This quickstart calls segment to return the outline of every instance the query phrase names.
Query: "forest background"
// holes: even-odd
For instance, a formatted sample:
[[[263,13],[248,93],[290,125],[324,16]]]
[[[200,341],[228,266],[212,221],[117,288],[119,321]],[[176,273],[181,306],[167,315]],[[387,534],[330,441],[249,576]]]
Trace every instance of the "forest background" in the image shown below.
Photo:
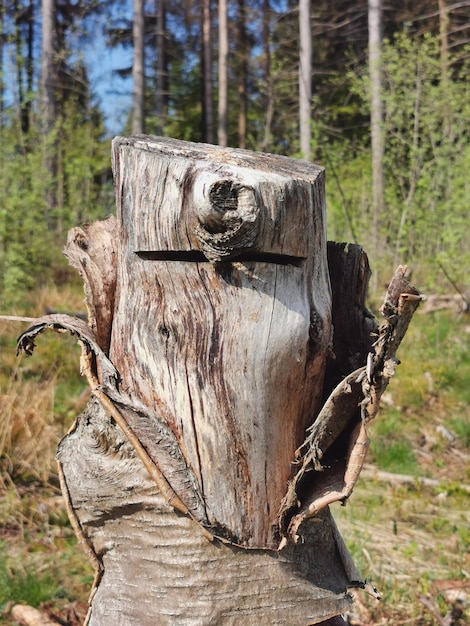
[[[20,299],[24,290],[47,280],[63,281],[66,264],[60,257],[61,244],[69,227],[107,215],[115,210],[108,135],[140,132],[305,157],[327,167],[328,237],[362,244],[368,252],[374,272],[374,287],[382,286],[390,269],[399,262],[410,264],[423,291],[450,288],[446,272],[456,284],[463,285],[470,252],[468,223],[470,152],[468,137],[470,114],[469,77],[470,2],[428,0],[383,2],[326,1],[298,4],[290,0],[234,0],[182,2],[97,2],[93,0],[0,0],[0,297],[6,305]],[[129,104],[127,120],[121,116],[126,94]],[[308,26],[303,36],[298,22]],[[118,84],[116,76],[131,78]]]
[[[407,263],[422,293],[456,293],[468,310],[470,172],[470,0],[363,1],[211,0],[180,1],[0,0],[0,313],[37,316],[51,309],[79,312],[84,308],[80,281],[61,254],[69,227],[105,217],[115,210],[110,154],[111,135],[144,132],[306,158],[326,167],[328,239],[360,243],[368,253],[373,273],[370,301],[374,309],[397,263]],[[470,478],[470,326],[461,309],[458,315],[439,311],[415,317],[403,348],[406,354],[379,420],[372,428],[369,479],[361,480],[347,509],[334,512],[364,576],[372,577],[385,596],[383,605],[362,605],[357,624],[461,624],[448,616],[456,605],[441,594],[456,580],[458,589],[470,588],[468,485]],[[0,623],[9,623],[10,601],[45,605],[67,624],[80,623],[92,575],[84,557],[79,556],[60,501],[54,462],[55,445],[86,401],[88,388],[78,375],[78,349],[69,338],[48,338],[42,353],[30,361],[15,359],[14,346],[19,324],[3,322],[0,335]],[[414,477],[406,483],[378,477],[375,470]],[[415,477],[431,479],[427,486]]]

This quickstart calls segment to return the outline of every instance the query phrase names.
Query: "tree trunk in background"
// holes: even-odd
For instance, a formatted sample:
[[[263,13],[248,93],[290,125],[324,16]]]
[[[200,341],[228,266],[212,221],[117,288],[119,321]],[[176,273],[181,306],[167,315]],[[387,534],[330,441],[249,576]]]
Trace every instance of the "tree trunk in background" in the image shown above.
[[[443,89],[443,93],[447,93],[449,78],[449,44],[448,37],[449,19],[448,10],[446,4],[446,0],[438,0],[439,10],[440,40],[441,77],[441,84]],[[448,142],[451,140],[451,131],[450,110],[448,101],[444,99],[443,102],[443,116],[444,122],[443,126],[444,136]]]
[[[311,123],[312,75],[312,37],[310,7],[310,0],[299,0],[299,31],[300,39],[299,62],[299,117],[300,149],[303,158],[309,160],[311,157]]]
[[[51,141],[50,135],[56,125],[57,117],[57,98],[58,78],[56,20],[56,0],[42,0],[42,54],[41,77],[41,89],[44,139],[43,166],[47,173],[48,180],[45,189],[45,199],[44,220],[52,229],[55,225],[51,214],[57,205],[57,175],[58,151],[55,141]]]
[[[372,215],[373,249],[374,257],[377,263],[380,253],[380,222],[384,209],[384,168],[383,161],[384,157],[383,124],[382,81],[381,58],[382,36],[381,29],[382,9],[381,0],[369,0],[368,5],[369,51],[369,69],[371,89],[371,112],[370,116],[371,132],[372,184]],[[374,279],[374,290],[378,289],[377,278],[377,273]]]
[[[145,127],[145,89],[144,66],[145,31],[144,16],[144,0],[133,0],[133,25],[132,29],[133,45],[133,59],[132,72],[133,86],[132,109],[132,117],[131,124],[132,134],[139,134],[144,133]]]
[[[23,123],[23,132],[27,133],[29,131],[31,120],[31,114],[34,83],[34,27],[35,17],[34,13],[35,9],[33,0],[30,0],[28,10],[27,23],[28,27],[26,73],[27,80],[26,81],[27,92],[24,106]]]
[[[166,116],[167,90],[167,66],[166,43],[166,0],[156,0],[155,4],[156,14],[156,48],[157,56],[156,79],[156,89],[157,87],[156,100],[157,134],[164,135],[164,127]]]
[[[202,25],[202,116],[202,142],[214,143],[214,125],[213,102],[212,69],[212,52],[211,23],[211,5],[210,0],[203,0]]]
[[[441,63],[441,68],[443,76],[447,76],[448,72],[448,50],[449,46],[448,39],[448,33],[449,19],[448,12],[446,4],[446,0],[438,0],[439,10],[440,41]]]
[[[274,111],[273,92],[273,84],[271,74],[270,30],[270,17],[271,13],[269,0],[263,0],[262,46],[262,65],[263,101],[265,114],[264,133],[261,148],[262,151],[269,151],[273,115]]]
[[[33,27],[34,17],[34,5],[32,0],[30,1],[27,7],[21,7],[16,1],[14,10],[15,14],[15,29],[16,61],[18,92],[18,100],[21,130],[26,136],[30,128],[30,123],[33,93],[34,65],[33,53],[34,45],[34,31]],[[24,48],[26,48],[26,56],[24,53]]]
[[[238,83],[238,103],[239,107],[238,120],[238,147],[243,149],[246,148],[247,118],[247,86],[248,64],[249,53],[246,29],[246,9],[245,0],[238,0],[237,45],[239,60]]]
[[[41,85],[43,109],[44,129],[46,133],[52,130],[55,122],[56,114],[56,106],[55,91],[57,87],[56,42],[56,5],[55,0],[42,0],[42,56],[41,79]]]
[[[227,0],[218,0],[219,31],[218,78],[218,144],[221,146],[227,146],[228,142],[227,131],[228,97],[228,33],[227,10]]]

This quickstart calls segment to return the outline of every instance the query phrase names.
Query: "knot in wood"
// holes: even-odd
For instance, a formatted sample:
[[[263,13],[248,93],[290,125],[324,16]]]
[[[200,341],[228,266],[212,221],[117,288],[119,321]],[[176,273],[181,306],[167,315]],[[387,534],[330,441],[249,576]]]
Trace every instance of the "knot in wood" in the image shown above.
[[[214,262],[236,258],[242,252],[255,246],[259,230],[258,223],[259,209],[253,188],[231,178],[217,180],[209,185],[201,183],[199,189],[195,187],[195,202],[199,223],[196,227],[195,232],[196,237],[202,251],[208,260]]]

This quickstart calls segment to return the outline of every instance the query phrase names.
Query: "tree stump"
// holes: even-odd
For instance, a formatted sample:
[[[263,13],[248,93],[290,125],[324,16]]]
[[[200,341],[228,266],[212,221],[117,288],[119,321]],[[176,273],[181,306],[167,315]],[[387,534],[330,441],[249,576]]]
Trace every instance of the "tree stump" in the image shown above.
[[[97,570],[87,623],[94,626],[144,625],[317,624],[346,611],[352,600],[348,588],[362,584],[330,514],[329,504],[349,498],[368,446],[366,425],[377,413],[380,396],[394,371],[396,350],[419,300],[418,292],[406,281],[404,268],[399,268],[390,286],[380,329],[364,304],[370,270],[361,246],[326,243],[324,220],[324,170],[317,166],[289,158],[145,136],[114,139],[113,158],[118,217],[71,230],[65,253],[84,279],[89,323],[59,314],[39,319],[19,338],[19,349],[31,354],[36,336],[47,328],[74,333],[82,346],[82,369],[94,393],[86,410],[59,445],[58,457],[62,486],[73,526]]]

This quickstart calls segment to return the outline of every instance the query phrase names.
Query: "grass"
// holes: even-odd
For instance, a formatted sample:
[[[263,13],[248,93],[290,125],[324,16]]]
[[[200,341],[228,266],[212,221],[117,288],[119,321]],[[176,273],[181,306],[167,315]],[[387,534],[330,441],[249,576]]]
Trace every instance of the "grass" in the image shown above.
[[[377,467],[386,471],[415,475],[419,473],[416,456],[411,441],[402,437],[401,416],[399,411],[392,409],[388,413],[384,414],[380,420],[374,424],[374,436],[371,443],[370,453]]]
[[[360,625],[398,626],[408,624],[427,626],[438,623],[436,616],[422,600],[427,599],[442,618],[451,608],[444,587],[451,585],[467,589],[467,601],[470,596],[470,561],[469,494],[460,488],[462,483],[470,484],[470,320],[441,312],[415,317],[398,354],[402,361],[387,391],[383,407],[369,429],[372,443],[367,462],[375,469],[438,479],[441,487],[422,487],[418,482],[399,486],[362,476],[346,507],[334,506],[332,511],[362,576],[372,580],[384,596],[380,603],[358,592],[355,617]],[[56,446],[86,402],[86,385],[79,375],[79,349],[72,337],[47,333],[39,342],[34,358],[15,358],[15,340],[24,325],[0,322],[0,624],[10,624],[8,613],[12,603],[21,602],[40,607],[61,618],[63,623],[74,626],[82,622],[92,578],[92,569],[77,545],[61,500],[54,459]],[[54,288],[31,296],[30,304],[10,314],[42,316],[44,306],[69,311],[83,310],[81,287],[73,286],[62,292]],[[455,625],[470,623],[469,609]]]
[[[335,507],[333,512],[359,571],[379,589],[383,598],[380,603],[362,594],[358,598],[359,611],[363,620],[360,624],[383,624],[396,626],[402,623],[427,625],[431,626],[437,623],[434,617],[419,600],[420,596],[430,597],[437,608],[443,602],[440,612],[443,618],[450,606],[442,595],[433,589],[445,583],[453,585],[458,589],[469,585],[470,559],[468,537],[468,494],[448,494],[444,499],[430,489],[395,487],[385,483],[371,482],[360,479],[353,496],[346,507]],[[376,497],[375,506],[369,506],[373,493]]]
[[[5,609],[9,601],[15,604],[26,604],[36,607],[52,598],[64,596],[66,592],[63,588],[57,586],[57,573],[49,568],[45,569],[41,566],[35,567],[29,565],[25,566],[16,559],[11,558],[7,553],[7,547],[4,542],[0,547],[0,610]]]
[[[86,383],[79,377],[78,365],[80,352],[71,336],[62,336],[63,342],[61,346],[57,345],[58,338],[48,333],[38,345],[37,352],[33,358],[10,356],[15,354],[14,336],[3,348],[0,358],[7,363],[2,363],[0,381],[0,485],[3,471],[14,478],[19,477],[48,482],[51,470],[54,474],[56,469],[52,467],[57,443],[60,438],[69,428],[86,394]]]
[[[8,614],[14,604],[24,604],[43,609],[50,613],[63,618],[67,615],[77,615],[78,619],[67,618],[64,623],[74,626],[81,624],[86,613],[86,603],[93,576],[84,554],[77,547],[76,539],[68,521],[58,487],[36,483],[22,484],[18,481],[0,491],[0,607],[0,624],[12,624]]]
[[[386,393],[385,402],[370,429],[371,446],[367,462],[375,468],[395,473],[430,477],[440,481],[440,488],[423,487],[417,483],[401,486],[361,477],[346,507],[334,507],[333,512],[350,551],[363,576],[373,581],[383,594],[383,601],[379,603],[363,594],[358,598],[357,608],[361,625],[380,624],[394,626],[405,624],[429,626],[439,623],[451,610],[448,587],[462,590],[467,603],[463,616],[451,624],[470,624],[470,554],[469,493],[461,489],[460,484],[470,484],[470,410],[468,401],[470,389],[470,319],[463,317],[459,319],[443,311],[432,314],[415,316],[398,354],[402,362]]]
[[[69,428],[86,401],[86,385],[79,375],[79,348],[71,336],[47,333],[42,337],[32,358],[15,356],[16,338],[27,325],[21,323],[0,321],[0,624],[10,624],[9,611],[15,602],[43,608],[71,626],[82,624],[86,610],[86,604],[93,577],[92,569],[77,543],[67,517],[60,492],[55,461],[55,452],[59,441]],[[46,307],[64,311],[84,310],[82,287],[75,285],[64,290],[53,288],[34,294],[21,310],[8,311],[8,314],[35,317],[43,315]]]

